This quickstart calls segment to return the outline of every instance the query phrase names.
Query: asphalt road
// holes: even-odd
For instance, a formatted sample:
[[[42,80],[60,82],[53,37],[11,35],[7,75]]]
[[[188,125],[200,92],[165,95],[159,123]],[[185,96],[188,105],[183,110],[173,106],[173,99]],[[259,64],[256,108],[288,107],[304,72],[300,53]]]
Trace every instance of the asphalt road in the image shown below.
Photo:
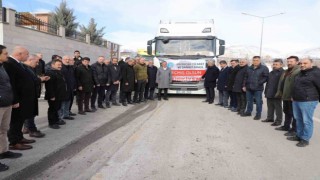
[[[135,180],[146,179],[156,180],[171,179],[296,179],[313,180],[320,179],[320,127],[319,122],[315,120],[314,136],[307,148],[297,148],[294,142],[287,141],[283,132],[276,131],[269,124],[254,120],[250,117],[243,118],[221,107],[202,103],[202,97],[196,96],[176,96],[167,101],[155,101],[133,107],[126,111],[127,115],[116,118],[119,123],[111,124],[116,128],[103,136],[93,138],[92,142],[70,157],[61,161],[33,178],[34,179],[90,179],[94,180],[107,179]],[[318,106],[315,119],[320,120]],[[264,108],[263,118],[267,117]]]

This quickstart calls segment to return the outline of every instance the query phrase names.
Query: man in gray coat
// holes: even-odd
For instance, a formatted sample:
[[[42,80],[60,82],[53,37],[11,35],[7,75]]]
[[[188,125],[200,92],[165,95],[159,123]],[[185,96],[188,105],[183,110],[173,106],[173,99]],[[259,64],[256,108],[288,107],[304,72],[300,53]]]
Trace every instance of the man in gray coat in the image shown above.
[[[159,102],[161,99],[161,95],[163,90],[164,90],[164,100],[168,100],[167,94],[170,83],[172,83],[172,76],[171,69],[167,67],[167,62],[165,61],[163,62],[162,63],[162,67],[159,68],[157,72],[156,82],[158,85],[158,98]]]

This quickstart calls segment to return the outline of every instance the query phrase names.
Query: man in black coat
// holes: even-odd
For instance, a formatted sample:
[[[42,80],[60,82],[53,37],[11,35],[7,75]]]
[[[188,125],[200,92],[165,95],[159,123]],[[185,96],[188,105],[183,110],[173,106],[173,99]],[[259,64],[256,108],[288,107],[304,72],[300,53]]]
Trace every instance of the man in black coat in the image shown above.
[[[127,64],[122,66],[121,72],[122,74],[121,85],[120,89],[121,89],[122,96],[121,94],[121,101],[123,106],[127,106],[127,103],[132,104],[132,99],[131,101],[132,93],[133,89],[134,91],[135,77],[135,73],[133,67],[133,61],[134,60],[131,59],[127,60]]]
[[[82,63],[82,59],[83,59],[80,54],[80,51],[79,50],[75,50],[74,53],[74,65],[77,67],[81,65]]]
[[[246,103],[247,105],[246,96],[246,92],[243,91],[243,87],[244,77],[247,72],[248,67],[246,59],[241,59],[240,62],[240,68],[235,77],[234,85],[233,86],[233,92],[236,93],[237,103],[237,111],[239,115],[243,115],[246,109]]]
[[[237,112],[237,99],[236,94],[237,93],[233,92],[233,88],[235,81],[236,75],[238,72],[240,68],[239,64],[239,60],[237,59],[233,60],[231,60],[231,68],[228,75],[227,84],[227,90],[230,95],[230,104],[229,109],[233,112]]]
[[[157,70],[158,70],[156,66],[154,66],[154,62],[151,60],[150,62],[149,60],[147,71],[148,77],[148,81],[146,85],[144,96],[144,99],[147,99],[154,100],[154,94],[156,86],[156,82]]]
[[[43,55],[40,53],[35,54],[38,56],[39,60],[38,64],[35,69],[36,75],[39,76],[44,76],[45,72],[45,61],[41,58],[43,58]]]
[[[82,64],[77,67],[76,70],[76,77],[78,90],[77,95],[78,93],[78,108],[79,114],[84,115],[87,113],[85,112],[93,112],[89,107],[89,103],[94,86],[94,82],[92,70],[90,66],[89,67],[90,59],[91,58],[85,57],[82,60]]]
[[[34,81],[32,77],[22,62],[26,61],[29,55],[28,49],[18,46],[14,48],[13,52],[8,61],[3,64],[9,76],[14,96],[12,113],[9,132],[8,130],[9,148],[12,150],[25,150],[30,149],[33,147],[26,144],[34,143],[36,140],[28,140],[24,138],[22,133],[22,129],[25,119],[33,117],[37,112],[37,98]]]
[[[50,77],[50,80],[45,83],[46,90],[45,95],[45,100],[47,100],[49,105],[48,110],[48,117],[49,127],[53,129],[59,129],[60,125],[64,125],[65,121],[61,120],[59,117],[58,111],[60,110],[62,101],[65,101],[67,97],[67,84],[65,79],[61,71],[62,65],[63,64],[61,60],[56,59],[52,61],[50,70],[46,72],[46,75]]]
[[[205,73],[202,77],[203,80],[204,78],[204,86],[206,90],[206,100],[202,102],[207,102],[210,104],[212,104],[214,101],[215,94],[214,89],[216,86],[216,81],[219,76],[219,69],[215,66],[215,62],[213,60],[209,60],[208,63],[208,67]]]
[[[267,82],[269,74],[269,69],[265,66],[261,64],[261,60],[260,56],[254,56],[253,59],[252,64],[248,69],[244,79],[244,85],[245,83],[244,90],[246,91],[247,105],[247,109],[244,115],[247,116],[251,116],[251,114],[253,110],[253,99],[255,99],[256,103],[256,115],[253,120],[259,120],[261,119],[262,107],[262,93],[264,89],[264,84]]]
[[[230,67],[227,66],[227,62],[225,60],[221,60],[219,63],[221,68],[220,71],[218,79],[217,88],[219,92],[219,103],[215,105],[226,107],[228,107],[228,104],[229,94],[226,88],[227,86],[227,82],[229,71],[230,71]]]
[[[283,67],[283,63],[282,59],[275,59],[273,62],[273,69],[269,74],[268,81],[265,88],[265,96],[267,99],[267,109],[268,107],[267,114],[267,119],[266,119],[261,122],[275,122],[271,125],[275,126],[278,126],[282,124],[283,113],[282,112],[282,102],[280,97],[276,97],[278,86],[280,79],[281,76],[284,71]],[[276,120],[274,120],[274,113],[276,113]]]
[[[106,86],[108,86],[110,85],[110,81],[108,75],[108,69],[106,65],[104,63],[105,59],[104,56],[100,56],[99,58],[98,56],[98,61],[92,65],[91,64],[91,69],[92,69],[95,86],[91,98],[91,109],[95,111],[96,109],[95,103],[98,95],[98,108],[106,109],[105,108],[103,105],[103,102],[105,94]]]
[[[110,91],[107,91],[106,96],[106,104],[107,108],[110,108],[110,101],[111,101],[113,105],[117,106],[121,106],[120,105],[116,100],[116,95],[119,88],[119,85],[122,78],[121,73],[121,69],[119,65],[118,64],[118,59],[116,58],[112,58],[112,64],[107,68],[109,68],[110,86]]]
[[[35,118],[38,114],[38,98],[40,98],[41,88],[41,83],[49,80],[51,78],[47,76],[37,76],[36,73],[36,68],[39,61],[39,57],[36,55],[30,55],[28,59],[24,63],[25,66],[29,73],[32,77],[34,81],[37,98],[36,100],[37,102],[37,107],[36,105],[37,110],[33,117],[26,119],[24,123],[23,133],[25,134],[29,134],[30,137],[33,137],[40,138],[45,136],[45,134],[38,130],[35,123]]]
[[[288,140],[295,141],[300,141],[296,145],[299,147],[304,147],[308,145],[311,138],[312,138],[314,126],[313,119],[315,111],[320,99],[320,69],[313,65],[313,60],[309,58],[304,58],[301,62],[301,69],[300,73],[296,76],[294,81],[292,97],[293,101],[293,110],[294,116],[296,120],[296,136],[287,137]]]
[[[67,93],[64,101],[62,101],[60,110],[59,111],[59,115],[60,119],[64,119],[71,120],[75,119],[70,115],[70,107],[71,101],[74,95],[74,92],[76,88],[76,82],[74,69],[72,65],[70,65],[70,60],[72,59],[68,56],[63,56],[62,61],[63,64],[62,65],[61,72],[63,75],[65,79],[67,87]]]

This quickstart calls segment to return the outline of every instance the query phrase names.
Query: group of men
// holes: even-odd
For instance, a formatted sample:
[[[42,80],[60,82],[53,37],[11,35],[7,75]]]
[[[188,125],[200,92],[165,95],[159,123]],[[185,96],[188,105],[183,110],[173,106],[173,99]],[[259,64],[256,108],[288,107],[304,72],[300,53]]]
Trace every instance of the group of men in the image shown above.
[[[300,61],[297,56],[291,56],[287,58],[287,68],[285,71],[283,67],[284,64],[282,59],[274,59],[272,66],[272,70],[270,73],[268,68],[262,64],[260,56],[253,56],[252,63],[249,67],[247,59],[235,59],[230,61],[230,67],[225,60],[219,61],[220,66],[220,70],[215,66],[213,61],[208,61],[208,68],[204,76],[205,86],[207,94],[207,99],[203,102],[208,102],[212,105],[214,98],[214,89],[216,85],[219,92],[219,102],[215,105],[223,107],[235,112],[242,117],[247,117],[252,115],[253,105],[256,104],[256,112],[254,120],[260,120],[262,111],[263,101],[263,91],[267,102],[267,118],[261,122],[272,122],[271,126],[279,126],[274,129],[281,131],[287,131],[284,135],[291,141],[297,141],[297,147],[304,147],[308,145],[313,133],[313,115],[320,98],[320,69],[313,65],[313,60],[310,58],[305,58]],[[285,115],[285,120],[282,126],[283,116],[283,112]]]
[[[137,57],[134,59],[127,58],[119,62],[117,58],[107,59],[103,56],[99,56],[97,62],[90,65],[90,57],[80,57],[80,52],[76,50],[73,58],[66,55],[62,57],[58,55],[53,55],[51,61],[46,64],[40,53],[29,55],[29,51],[25,48],[20,46],[14,47],[12,54],[9,56],[6,46],[0,45],[0,159],[9,158],[7,159],[19,158],[23,154],[10,151],[8,150],[26,150],[34,148],[29,144],[35,143],[35,139],[26,139],[23,134],[29,134],[30,137],[41,138],[46,135],[36,127],[35,118],[38,114],[38,103],[44,84],[45,88],[44,98],[48,103],[48,109],[47,114],[49,127],[53,129],[60,129],[60,126],[66,124],[65,120],[75,120],[76,113],[71,112],[72,107],[75,98],[77,103],[79,115],[85,115],[97,111],[97,107],[102,109],[111,108],[111,105],[116,106],[121,106],[117,101],[117,92],[120,88],[120,103],[124,106],[131,104],[137,104],[150,100],[154,100],[155,88],[159,88],[158,100],[162,100],[161,93],[164,89],[164,100],[168,100],[167,94],[169,86],[172,80],[171,71],[164,61],[159,69],[153,65],[152,61],[146,62],[144,58]],[[7,165],[0,163],[0,172],[10,169]]]

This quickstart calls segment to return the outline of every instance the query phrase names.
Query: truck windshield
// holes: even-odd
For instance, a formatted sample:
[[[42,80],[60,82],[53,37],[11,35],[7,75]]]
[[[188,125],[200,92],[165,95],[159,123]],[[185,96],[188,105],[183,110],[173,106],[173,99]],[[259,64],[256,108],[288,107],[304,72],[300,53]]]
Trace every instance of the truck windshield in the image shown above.
[[[156,55],[159,56],[188,56],[214,56],[213,45],[213,44],[212,40],[204,40],[206,39],[200,40],[194,40],[196,39],[189,40],[185,39],[181,40],[175,40],[171,39],[173,40],[166,40],[168,41],[161,40],[157,40],[156,43]]]

